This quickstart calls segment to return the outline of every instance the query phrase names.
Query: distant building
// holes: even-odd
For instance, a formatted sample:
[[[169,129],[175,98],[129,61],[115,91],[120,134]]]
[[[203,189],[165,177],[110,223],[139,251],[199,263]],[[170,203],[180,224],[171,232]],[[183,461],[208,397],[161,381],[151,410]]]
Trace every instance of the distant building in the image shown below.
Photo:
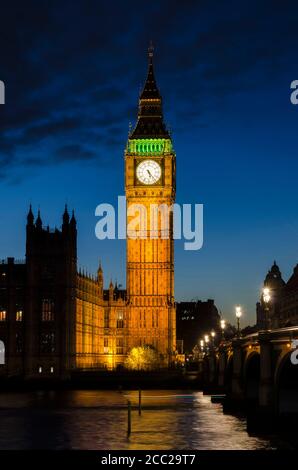
[[[218,332],[220,316],[216,307],[214,304],[214,300],[210,299],[206,301],[177,302],[177,315],[176,319],[177,331],[177,343],[183,341],[183,352],[186,354],[191,354],[194,347],[197,345],[204,334],[209,333],[213,329]]]
[[[270,328],[279,328],[298,325],[298,265],[293,269],[293,274],[286,283],[283,279],[280,270],[275,261],[274,264],[268,272],[262,286],[270,288],[270,295],[271,299],[269,303],[269,312],[268,310],[269,324]],[[261,295],[260,301],[257,304],[256,312],[257,314],[257,325],[258,329],[264,328],[266,323],[264,303]]]
[[[287,282],[283,290],[280,308],[280,315],[279,326],[282,327],[290,326],[294,326],[298,325],[298,263],[294,269],[292,275]]]
[[[274,262],[271,268],[268,272],[263,283],[263,287],[268,287],[270,290],[271,302],[270,300],[269,320],[272,328],[278,327],[280,322],[280,317],[281,301],[285,284],[285,282],[283,279],[279,268],[275,261]],[[258,329],[262,329],[266,327],[265,305],[261,294],[260,301],[258,302],[256,307],[257,321],[257,325]]]

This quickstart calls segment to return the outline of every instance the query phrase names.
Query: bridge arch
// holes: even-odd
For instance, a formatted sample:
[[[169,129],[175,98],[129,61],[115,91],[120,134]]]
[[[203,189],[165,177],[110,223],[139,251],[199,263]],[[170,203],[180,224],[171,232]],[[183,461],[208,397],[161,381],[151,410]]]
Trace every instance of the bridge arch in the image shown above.
[[[253,351],[247,355],[244,365],[243,371],[243,375],[244,389],[245,397],[247,401],[257,403],[259,398],[260,371],[260,355],[257,351]]]
[[[291,355],[293,351],[292,350],[281,354],[276,367],[274,380],[275,388],[275,400],[276,410],[279,415],[287,415],[291,413],[298,413],[298,402],[297,398],[298,394],[298,365],[291,363]]]

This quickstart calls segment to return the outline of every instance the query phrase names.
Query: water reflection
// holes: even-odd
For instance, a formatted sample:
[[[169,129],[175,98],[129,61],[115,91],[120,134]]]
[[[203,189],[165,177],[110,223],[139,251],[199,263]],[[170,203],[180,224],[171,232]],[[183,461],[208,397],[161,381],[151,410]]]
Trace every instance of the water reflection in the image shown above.
[[[138,402],[138,392],[94,391],[46,391],[18,394],[0,394],[0,449],[6,449],[130,449],[162,449],[270,449],[283,446],[275,439],[248,436],[245,421],[234,416],[224,415],[220,404],[211,404],[210,398],[199,392],[155,391],[149,390],[142,393],[143,410],[141,417],[135,408],[132,414],[132,434],[127,439],[127,400],[129,399],[134,407]]]

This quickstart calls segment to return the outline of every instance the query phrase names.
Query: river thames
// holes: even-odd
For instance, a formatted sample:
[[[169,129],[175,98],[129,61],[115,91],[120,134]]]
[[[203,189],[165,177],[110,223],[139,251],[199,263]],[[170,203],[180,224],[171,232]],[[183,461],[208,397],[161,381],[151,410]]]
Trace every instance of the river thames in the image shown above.
[[[141,417],[136,408],[138,401],[138,391],[66,391],[42,391],[18,393],[0,393],[0,449],[30,449],[135,450],[168,450],[172,449],[227,450],[287,449],[292,448],[289,444],[273,435],[261,436],[249,435],[246,430],[246,422],[244,418],[222,413],[222,405],[211,403],[210,396],[204,396],[201,392],[164,390],[147,390],[142,392],[142,401],[143,407]],[[132,435],[127,436],[127,400],[132,402]]]

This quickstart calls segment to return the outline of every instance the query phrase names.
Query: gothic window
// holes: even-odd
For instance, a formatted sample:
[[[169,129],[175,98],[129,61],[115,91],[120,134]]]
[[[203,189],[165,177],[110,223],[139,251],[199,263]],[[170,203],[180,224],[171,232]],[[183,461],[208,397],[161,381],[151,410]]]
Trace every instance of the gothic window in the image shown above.
[[[49,332],[51,333],[42,333],[40,337],[40,348],[42,353],[51,353],[55,352],[55,333],[53,332]]]
[[[50,299],[42,299],[42,321],[54,321],[54,302]]]
[[[8,292],[6,288],[1,288],[0,291],[0,321],[5,321],[7,318],[8,297]]]
[[[49,281],[53,281],[54,279],[54,275],[55,275],[54,271],[54,267],[52,266],[44,266],[41,274],[41,278],[44,280]]]
[[[124,346],[123,338],[117,338],[116,343],[116,354],[123,354],[123,344]]]
[[[24,292],[23,288],[16,287],[15,297],[16,301],[15,307],[16,305],[16,310],[23,310],[24,302]]]
[[[104,328],[109,328],[109,311],[107,308],[104,312]]]
[[[6,321],[7,315],[7,314],[6,310],[0,310],[0,321],[2,321],[2,322]]]
[[[16,353],[22,353],[23,351],[23,340],[21,334],[17,333],[16,336]]]
[[[117,311],[117,328],[122,328],[124,327],[124,323],[123,312],[124,311],[121,310]]]
[[[104,352],[106,355],[109,351],[108,338],[104,338]]]
[[[16,315],[16,321],[18,322],[22,322],[23,320],[23,311],[21,310],[17,310]]]

